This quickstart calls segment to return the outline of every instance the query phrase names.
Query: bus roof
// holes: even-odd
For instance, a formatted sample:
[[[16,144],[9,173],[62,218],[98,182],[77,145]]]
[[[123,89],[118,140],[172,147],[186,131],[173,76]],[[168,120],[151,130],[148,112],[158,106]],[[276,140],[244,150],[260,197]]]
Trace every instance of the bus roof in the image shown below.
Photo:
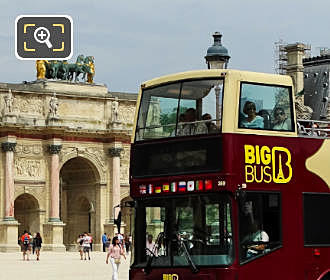
[[[205,70],[196,70],[176,73],[155,78],[142,83],[141,87],[146,88],[177,81],[180,80],[199,78],[208,78],[215,77],[213,78],[229,75],[233,78],[239,80],[246,80],[252,82],[264,83],[271,84],[277,84],[287,86],[292,86],[292,81],[291,77],[287,75],[283,75],[264,73],[245,71],[229,69],[207,69]]]

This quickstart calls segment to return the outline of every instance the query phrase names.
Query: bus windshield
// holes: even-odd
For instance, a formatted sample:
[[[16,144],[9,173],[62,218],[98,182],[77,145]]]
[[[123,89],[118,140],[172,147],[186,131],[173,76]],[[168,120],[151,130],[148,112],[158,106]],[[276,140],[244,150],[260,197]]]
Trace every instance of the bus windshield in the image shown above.
[[[228,194],[208,194],[206,195],[197,195],[183,196],[165,199],[146,199],[139,201],[136,214],[135,253],[134,265],[138,267],[163,267],[184,266],[223,265],[225,266],[231,264],[233,260],[233,243],[232,239],[231,206],[230,198]]]
[[[181,136],[188,136],[215,133],[219,133],[221,129],[221,112],[223,88],[223,79],[199,79],[172,83],[143,90],[136,130],[136,141]]]

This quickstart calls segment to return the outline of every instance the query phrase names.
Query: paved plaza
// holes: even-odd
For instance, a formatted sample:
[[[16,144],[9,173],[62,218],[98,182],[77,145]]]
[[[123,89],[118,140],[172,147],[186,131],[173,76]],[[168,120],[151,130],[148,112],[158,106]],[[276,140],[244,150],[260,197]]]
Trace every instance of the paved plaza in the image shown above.
[[[110,261],[108,265],[105,263],[106,253],[100,252],[92,252],[90,261],[81,261],[78,252],[57,253],[51,252],[41,252],[41,261],[36,261],[36,255],[30,256],[30,261],[22,261],[22,253],[0,253],[0,280],[23,280],[21,279],[33,280],[110,280],[112,276],[112,269]],[[119,269],[119,280],[128,280],[129,271],[129,256],[126,261],[122,257],[122,262]]]

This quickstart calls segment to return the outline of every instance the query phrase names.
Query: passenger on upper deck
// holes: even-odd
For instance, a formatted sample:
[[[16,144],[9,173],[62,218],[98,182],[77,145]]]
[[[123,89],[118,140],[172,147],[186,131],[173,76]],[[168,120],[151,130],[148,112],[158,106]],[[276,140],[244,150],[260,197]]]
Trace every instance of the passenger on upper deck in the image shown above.
[[[184,136],[202,134],[206,134],[209,132],[205,123],[195,123],[196,119],[196,111],[194,108],[190,108],[188,109],[187,109],[184,115],[182,118],[186,123],[182,125],[178,125],[178,130],[177,135],[180,136]],[[180,114],[180,118],[181,120],[181,115]]]
[[[291,130],[291,120],[287,117],[285,112],[283,108],[281,107],[276,107],[274,111],[274,121],[273,130]]]
[[[205,123],[208,129],[208,133],[217,133],[219,131],[216,125],[211,121],[206,121]],[[202,120],[211,120],[212,118],[212,117],[209,113],[205,113],[202,117]]]
[[[260,116],[264,119],[264,128],[266,129],[270,129],[272,128],[271,121],[271,117],[267,110],[263,109],[259,111],[258,114]]]
[[[241,127],[248,128],[264,128],[264,121],[263,117],[257,115],[256,112],[256,108],[255,103],[250,101],[246,101],[245,105],[244,103],[243,113],[247,115],[247,117],[245,117],[241,120],[240,125]]]

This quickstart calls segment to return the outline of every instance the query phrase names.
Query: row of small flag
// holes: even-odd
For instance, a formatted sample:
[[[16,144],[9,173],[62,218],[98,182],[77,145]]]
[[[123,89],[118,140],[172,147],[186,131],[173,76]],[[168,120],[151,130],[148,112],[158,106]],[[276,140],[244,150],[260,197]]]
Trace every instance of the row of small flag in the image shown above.
[[[160,185],[148,184],[149,185],[142,184],[144,185],[139,185],[139,188],[140,194],[154,194],[174,192],[198,191],[207,190],[211,190],[213,187],[212,180],[197,180],[195,181],[183,181],[168,183],[164,183]]]

